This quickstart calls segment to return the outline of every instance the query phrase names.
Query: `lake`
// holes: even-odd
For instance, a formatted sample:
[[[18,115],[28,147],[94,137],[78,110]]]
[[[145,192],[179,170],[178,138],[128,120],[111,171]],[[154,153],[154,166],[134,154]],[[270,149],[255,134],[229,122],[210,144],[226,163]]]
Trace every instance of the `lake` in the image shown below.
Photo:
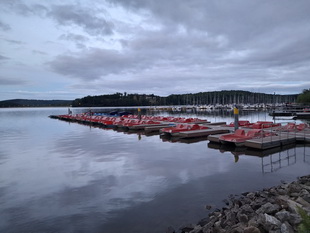
[[[310,149],[304,144],[271,151],[265,153],[249,152],[245,156],[244,151],[231,148],[223,148],[210,143],[206,140],[177,142],[162,140],[158,134],[150,135],[122,132],[52,119],[47,116],[64,114],[68,113],[68,108],[14,108],[0,110],[0,232],[26,232],[37,233],[47,232],[68,233],[72,232],[133,233],[146,233],[165,232],[169,225],[178,230],[184,224],[195,223],[208,215],[207,205],[221,208],[230,194],[239,194],[249,191],[254,191],[279,184],[283,181],[293,181],[299,176],[308,175],[310,171]],[[144,114],[163,115],[172,115],[207,119],[213,122],[225,121],[229,124],[234,119],[231,111],[203,112],[185,112],[151,111],[142,108]],[[246,119],[252,122],[271,119],[266,112],[241,112],[240,119]],[[86,112],[88,108],[72,108],[73,113]],[[94,108],[93,111],[111,111],[106,108]],[[137,111],[134,107],[131,111]]]

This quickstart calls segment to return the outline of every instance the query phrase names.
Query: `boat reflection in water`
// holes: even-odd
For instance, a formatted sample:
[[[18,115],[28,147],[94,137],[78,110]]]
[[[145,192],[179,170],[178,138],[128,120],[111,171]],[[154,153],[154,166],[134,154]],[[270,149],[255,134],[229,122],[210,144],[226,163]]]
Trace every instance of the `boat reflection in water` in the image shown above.
[[[299,147],[304,147],[303,154],[303,162],[310,165],[310,154],[307,153],[306,147],[310,147],[310,144],[291,144],[285,145],[281,147],[277,147],[264,150],[256,150],[246,147],[235,147],[230,145],[211,142],[208,143],[208,148],[213,149],[219,150],[221,153],[230,152],[234,157],[235,162],[237,163],[242,155],[254,156],[261,157],[262,173],[266,173],[275,172],[280,169],[286,167],[296,164],[297,159],[296,148]]]

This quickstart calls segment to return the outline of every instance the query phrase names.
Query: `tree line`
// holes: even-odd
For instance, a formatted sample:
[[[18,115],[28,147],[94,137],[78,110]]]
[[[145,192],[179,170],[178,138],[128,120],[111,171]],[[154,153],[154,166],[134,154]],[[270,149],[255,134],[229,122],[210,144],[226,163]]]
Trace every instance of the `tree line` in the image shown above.
[[[22,99],[12,99],[10,100],[6,100],[0,101],[0,108],[15,107],[60,107],[69,106],[72,104],[72,100],[40,100]]]
[[[120,93],[91,96],[89,95],[85,97],[73,100],[37,100],[17,99],[0,101],[0,107],[45,107],[49,106],[51,107],[62,106],[85,107],[101,107],[134,106],[149,106],[172,105],[211,105],[220,104],[224,105],[229,104],[265,104],[288,103],[298,102],[299,103],[310,104],[310,89],[306,89],[300,94],[285,95],[258,93],[254,92],[233,90],[205,92],[182,94],[174,94],[164,97],[159,96],[152,94],[134,94]]]
[[[298,96],[297,101],[297,102],[306,104],[310,104],[310,89],[304,89],[302,93]]]
[[[94,96],[88,96],[76,99],[72,103],[72,107],[77,107],[116,106],[144,106],[167,105],[208,105],[223,104],[221,105],[230,104],[255,104],[262,103],[266,104],[285,103],[292,103],[297,101],[298,94],[288,95],[270,94],[250,92],[248,91],[232,91],[220,91],[206,92],[183,94],[173,94],[166,97],[162,97],[151,94],[135,94],[119,93]]]

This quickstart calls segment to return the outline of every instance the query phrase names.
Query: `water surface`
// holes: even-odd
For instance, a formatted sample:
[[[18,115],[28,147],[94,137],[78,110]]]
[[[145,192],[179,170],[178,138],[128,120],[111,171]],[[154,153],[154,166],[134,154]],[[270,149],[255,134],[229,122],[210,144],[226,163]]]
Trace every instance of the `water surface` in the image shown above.
[[[28,108],[22,109],[14,108],[12,109],[0,109],[0,232],[102,232],[106,233],[127,232],[165,232],[167,227],[172,226],[176,229],[187,223],[195,223],[209,213],[204,206],[209,205],[220,207],[224,205],[223,200],[230,194],[238,194],[248,191],[253,191],[279,184],[281,180],[291,181],[300,176],[310,174],[310,148],[303,145],[286,147],[281,150],[271,150],[262,157],[257,153],[220,147],[205,140],[193,143],[164,141],[157,135],[146,135],[105,129],[51,119],[47,116],[67,113],[67,108]],[[232,112],[204,112],[194,113],[148,112],[147,114],[195,116],[213,121],[233,121]],[[267,113],[261,112],[243,113],[241,118],[253,121],[270,119]],[[72,109],[75,113],[87,111],[87,109]]]

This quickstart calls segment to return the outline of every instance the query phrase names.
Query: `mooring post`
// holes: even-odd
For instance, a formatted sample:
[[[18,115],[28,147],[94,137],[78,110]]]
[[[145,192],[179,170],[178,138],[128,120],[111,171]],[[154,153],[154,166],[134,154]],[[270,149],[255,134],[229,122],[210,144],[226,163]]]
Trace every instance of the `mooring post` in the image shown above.
[[[141,110],[142,109],[138,108],[138,119],[141,120]]]
[[[234,126],[235,132],[239,127],[238,123],[239,119],[239,110],[235,104],[234,111]]]

